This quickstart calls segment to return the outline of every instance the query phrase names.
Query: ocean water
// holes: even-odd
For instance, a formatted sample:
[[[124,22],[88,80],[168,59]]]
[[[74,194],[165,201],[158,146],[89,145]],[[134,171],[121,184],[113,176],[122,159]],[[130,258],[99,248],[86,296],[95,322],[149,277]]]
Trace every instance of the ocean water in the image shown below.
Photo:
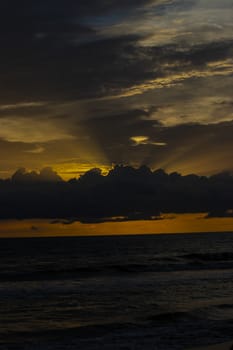
[[[92,237],[41,238],[23,239],[0,239],[0,349],[31,349],[35,350],[60,349],[155,349],[187,349],[196,346],[233,340],[233,233],[195,234]]]

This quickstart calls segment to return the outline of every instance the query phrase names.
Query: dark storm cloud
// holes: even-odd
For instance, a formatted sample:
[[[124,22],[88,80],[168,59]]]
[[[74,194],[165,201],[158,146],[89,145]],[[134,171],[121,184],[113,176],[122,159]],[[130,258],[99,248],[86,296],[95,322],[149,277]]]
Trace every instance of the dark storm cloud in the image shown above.
[[[141,48],[137,46],[137,38],[127,36],[111,39],[104,39],[80,45],[70,45],[64,48],[59,44],[56,48],[35,38],[34,49],[25,48],[23,57],[21,50],[11,56],[7,56],[3,69],[9,72],[7,78],[2,80],[2,98],[9,100],[11,95],[23,99],[24,95],[30,100],[61,100],[97,97],[102,97],[110,95],[121,94],[124,89],[158,78],[163,78],[172,74],[188,72],[198,68],[204,69],[207,63],[213,62],[231,57],[232,41],[219,44],[198,45],[185,52],[178,51],[176,47],[171,46],[147,48]],[[165,67],[166,63],[175,66]]]
[[[79,46],[74,45],[70,45],[65,48],[61,46],[55,47],[35,39],[35,44],[33,49],[26,48],[23,56],[21,50],[5,58],[5,62],[2,68],[8,71],[8,75],[2,82],[2,100],[9,101],[11,97],[16,100],[24,100],[25,96],[30,100],[61,100],[103,96],[117,88],[122,88],[131,84],[131,79],[135,82],[142,82],[147,74],[141,69],[136,71],[135,68],[139,68],[140,61],[133,62],[130,67],[128,55],[133,56],[135,51],[134,44],[134,38],[116,38],[113,40],[104,40]],[[6,74],[2,71],[3,78]]]
[[[102,176],[100,169],[92,169],[76,180],[64,182],[50,169],[44,169],[38,174],[33,172],[29,173],[19,170],[14,174],[11,180],[0,181],[0,200],[1,208],[0,219],[48,218],[53,219],[67,219],[66,223],[76,220],[86,223],[113,220],[117,217],[122,220],[158,219],[160,212],[168,213],[207,212],[226,213],[231,212],[233,205],[233,176],[229,173],[219,174],[208,178],[195,175],[182,176],[177,173],[168,174],[160,169],[153,172],[146,166],[142,166],[137,169],[129,166],[122,166],[116,165],[106,176]]]
[[[51,18],[54,16],[55,19],[64,18],[80,18],[91,15],[95,16],[101,14],[109,13],[109,12],[117,10],[122,11],[126,8],[131,8],[131,9],[143,6],[147,4],[152,4],[156,5],[175,2],[178,3],[183,1],[153,0],[155,1],[149,0],[80,0],[78,1],[74,0],[70,0],[68,4],[65,0],[55,0],[41,1],[38,3],[33,3],[29,0],[22,0],[20,3],[16,0],[8,0],[10,1],[0,3],[1,14],[2,13],[8,16],[16,16],[19,14],[23,14],[38,17],[46,15]]]
[[[2,171],[12,171],[18,167],[39,168],[47,165],[68,164],[64,171],[71,172],[68,159],[79,159],[81,163],[93,163],[94,154],[96,158],[95,164],[109,164],[116,162],[138,165],[145,163],[153,167],[162,166],[169,170],[178,169],[184,173],[192,169],[197,173],[211,174],[228,166],[232,147],[231,122],[225,126],[221,122],[233,119],[230,101],[232,96],[232,46],[231,5],[230,1],[182,0],[113,0],[47,1],[9,1],[0,3],[0,43],[1,47],[0,70],[0,142],[3,147],[0,151],[4,165]]]
[[[185,71],[197,66],[202,66],[207,63],[228,57],[233,42],[208,43],[205,45],[188,48],[179,52],[179,48],[171,45],[141,47],[138,42],[142,35],[125,33],[118,36],[111,36],[111,30],[107,38],[100,34],[100,27],[104,26],[111,27],[111,23],[120,22],[128,13],[124,14],[127,8],[134,12],[153,2],[144,0],[139,1],[71,1],[68,5],[63,1],[54,1],[42,2],[35,4],[30,1],[17,2],[11,1],[1,5],[0,26],[0,41],[2,49],[0,75],[1,73],[1,101],[42,100],[57,100],[76,99],[92,97],[100,97],[117,94],[121,94],[124,89],[154,78],[163,77],[172,72],[163,68],[164,63],[176,63],[179,71],[183,71],[183,64],[187,64]],[[171,2],[171,5],[178,9],[184,2]],[[154,5],[166,3],[165,1],[156,1]],[[166,12],[170,7],[166,4]],[[171,69],[174,73],[177,68]]]

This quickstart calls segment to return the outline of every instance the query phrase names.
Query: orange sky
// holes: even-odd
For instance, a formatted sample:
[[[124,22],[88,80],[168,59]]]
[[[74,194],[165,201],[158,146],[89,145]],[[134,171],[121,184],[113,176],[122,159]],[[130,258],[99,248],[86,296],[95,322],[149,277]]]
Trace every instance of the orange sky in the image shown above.
[[[83,224],[76,222],[72,224],[66,225],[58,223],[54,224],[49,223],[48,220],[20,220],[2,221],[0,224],[0,237],[29,237],[58,236],[104,235],[119,234],[148,234],[171,233],[211,232],[220,232],[233,231],[233,218],[205,218],[205,214],[201,213],[199,214],[170,214],[164,215],[164,220],[148,221],[143,221],[111,222],[96,224]]]

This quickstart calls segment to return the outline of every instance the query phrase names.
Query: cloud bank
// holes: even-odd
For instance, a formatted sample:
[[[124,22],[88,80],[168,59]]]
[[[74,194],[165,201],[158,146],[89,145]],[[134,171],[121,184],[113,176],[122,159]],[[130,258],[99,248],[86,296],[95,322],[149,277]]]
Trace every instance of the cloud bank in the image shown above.
[[[78,179],[72,179],[67,182],[63,181],[51,168],[42,169],[40,173],[32,172],[27,172],[23,169],[19,169],[9,180],[0,180],[0,202],[1,206],[0,219],[20,219],[39,218],[59,220],[67,224],[77,221],[85,223],[95,223],[107,221],[148,220],[158,220],[161,213],[190,213],[209,212],[209,217],[220,216],[225,216],[229,217],[233,207],[233,175],[229,173],[222,173],[208,177],[198,176],[194,174],[183,176],[175,172],[168,174],[161,169],[153,171],[146,166],[135,168],[129,166],[117,165],[105,176],[101,175],[101,169],[95,168],[87,172]]]

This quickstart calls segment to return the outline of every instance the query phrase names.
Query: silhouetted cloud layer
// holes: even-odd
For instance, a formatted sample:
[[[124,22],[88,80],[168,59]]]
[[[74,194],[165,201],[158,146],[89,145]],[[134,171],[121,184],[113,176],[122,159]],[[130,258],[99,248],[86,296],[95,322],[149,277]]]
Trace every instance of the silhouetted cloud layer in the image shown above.
[[[32,172],[28,173],[22,169],[18,170],[10,179],[0,181],[0,203],[1,207],[0,218],[5,219],[47,218],[67,224],[77,220],[85,223],[109,221],[138,220],[155,220],[160,218],[160,213],[182,213],[209,212],[209,217],[216,216],[232,216],[233,200],[233,174],[224,173],[208,177],[193,175],[183,176],[176,172],[168,174],[161,169],[152,172],[146,165],[136,168],[128,166],[116,165],[106,176],[102,175],[100,169],[96,168],[87,172],[78,179],[72,179],[67,182],[63,181],[51,168],[42,169],[40,173]]]

